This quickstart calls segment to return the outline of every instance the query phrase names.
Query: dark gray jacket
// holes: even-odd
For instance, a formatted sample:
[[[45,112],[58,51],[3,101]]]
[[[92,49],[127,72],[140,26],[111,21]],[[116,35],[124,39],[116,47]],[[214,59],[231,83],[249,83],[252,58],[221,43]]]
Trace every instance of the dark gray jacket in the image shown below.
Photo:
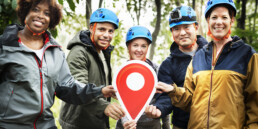
[[[70,51],[69,56],[68,54],[67,61],[69,66],[72,74],[77,80],[83,83],[93,83],[97,85],[105,85],[106,83],[105,74],[103,64],[93,44],[90,39],[90,31],[81,31],[76,34],[74,38],[70,41],[67,47]],[[102,98],[96,98],[86,104],[77,106],[71,104],[63,103],[61,108],[60,117],[59,121],[63,128],[64,129],[102,129],[107,128],[108,121],[108,117],[104,113],[105,109],[109,103],[106,99]],[[103,50],[104,55],[107,62],[108,67],[109,71],[109,84],[111,81],[111,77],[110,56],[112,49],[113,51],[113,46],[109,46],[106,50]]]
[[[63,52],[48,32],[45,35],[44,55],[41,61],[38,58],[35,53],[19,43],[17,35],[19,30],[23,30],[23,26],[13,25],[9,25],[0,37],[0,110],[0,128],[11,129],[44,129],[55,128],[55,121],[50,109],[54,102],[55,95],[64,101],[75,104],[84,104],[101,95],[101,87],[97,87],[92,84],[87,85],[80,83],[74,79],[71,75]]]

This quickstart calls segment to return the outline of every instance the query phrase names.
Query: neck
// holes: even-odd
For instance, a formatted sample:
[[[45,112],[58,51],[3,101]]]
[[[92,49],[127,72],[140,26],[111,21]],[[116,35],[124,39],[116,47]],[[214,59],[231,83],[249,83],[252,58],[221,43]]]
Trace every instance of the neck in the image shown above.
[[[196,42],[191,48],[181,47],[179,47],[179,50],[183,52],[191,52],[195,50],[197,50],[198,46],[198,44]]]
[[[232,41],[232,38],[230,36],[226,39],[225,39],[217,41],[214,40],[213,42],[214,42],[217,48],[221,49],[224,45],[230,41]]]
[[[42,35],[33,35],[33,34],[25,25],[25,28],[24,29],[20,31],[22,36],[23,36],[27,39],[34,40],[42,40],[43,39]]]

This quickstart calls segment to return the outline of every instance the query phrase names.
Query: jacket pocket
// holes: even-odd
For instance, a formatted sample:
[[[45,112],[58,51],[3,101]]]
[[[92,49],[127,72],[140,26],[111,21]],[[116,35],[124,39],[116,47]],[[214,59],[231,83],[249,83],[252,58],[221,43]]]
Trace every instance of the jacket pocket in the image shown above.
[[[4,83],[0,85],[1,88],[0,93],[0,117],[4,117],[6,112],[11,99],[13,94],[13,90],[15,88],[13,88],[14,86],[10,84]]]

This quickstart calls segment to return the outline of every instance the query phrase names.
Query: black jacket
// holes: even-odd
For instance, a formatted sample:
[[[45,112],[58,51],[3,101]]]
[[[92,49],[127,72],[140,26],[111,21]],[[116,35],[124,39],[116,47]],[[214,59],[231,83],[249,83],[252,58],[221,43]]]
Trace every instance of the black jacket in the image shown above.
[[[163,61],[159,69],[158,74],[158,80],[165,83],[170,84],[176,83],[175,84],[180,87],[183,87],[185,78],[186,70],[189,64],[193,57],[184,53],[179,50],[179,47],[175,42],[171,45],[170,50],[171,54]],[[189,113],[185,112],[177,107],[173,107],[171,101],[170,97],[165,93],[161,94],[155,95],[156,99],[156,103],[155,104],[160,111],[162,112],[162,116],[160,117],[163,117],[169,114],[173,111],[172,122],[172,124],[178,127],[183,128],[187,128],[187,126],[189,118]],[[199,47],[198,47],[197,51],[202,48],[202,47],[208,43],[204,37],[198,35],[197,38],[197,43]]]

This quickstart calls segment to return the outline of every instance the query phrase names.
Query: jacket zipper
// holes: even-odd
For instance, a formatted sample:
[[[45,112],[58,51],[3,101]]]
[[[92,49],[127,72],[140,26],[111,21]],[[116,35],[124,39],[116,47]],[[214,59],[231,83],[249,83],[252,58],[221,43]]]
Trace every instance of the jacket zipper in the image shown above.
[[[225,45],[223,45],[222,49],[221,49],[219,54],[215,59],[215,55],[217,55],[217,47],[214,51],[214,48],[212,54],[212,62],[211,66],[212,64],[211,75],[210,86],[210,90],[208,104],[208,114],[207,125],[207,129],[209,129],[209,125],[210,111],[210,103],[212,91],[212,86],[213,76],[213,72],[215,68],[217,61],[221,54],[223,50]],[[213,48],[215,47],[217,46],[215,45],[214,44]]]
[[[37,116],[33,124],[34,125],[34,129],[38,129],[36,127],[36,123],[38,119],[39,119],[43,112],[44,101],[43,92],[43,79],[42,70],[43,58],[46,50],[50,47],[61,47],[57,45],[52,45],[47,47],[46,47],[43,53],[41,60],[41,64],[39,64],[39,61],[38,61],[36,56],[34,56],[35,59],[37,63],[39,69],[40,75],[40,87],[41,101],[41,107],[39,115]]]
[[[36,129],[36,123],[40,116],[42,115],[43,111],[43,103],[44,105],[43,100],[43,85],[42,70],[42,62],[43,61],[42,59],[41,64],[39,64],[39,61],[38,61],[36,56],[34,56],[36,61],[37,62],[40,74],[40,87],[41,101],[41,107],[39,115],[37,116],[35,120],[33,126],[34,124],[34,129]],[[44,53],[43,54],[44,56]]]

